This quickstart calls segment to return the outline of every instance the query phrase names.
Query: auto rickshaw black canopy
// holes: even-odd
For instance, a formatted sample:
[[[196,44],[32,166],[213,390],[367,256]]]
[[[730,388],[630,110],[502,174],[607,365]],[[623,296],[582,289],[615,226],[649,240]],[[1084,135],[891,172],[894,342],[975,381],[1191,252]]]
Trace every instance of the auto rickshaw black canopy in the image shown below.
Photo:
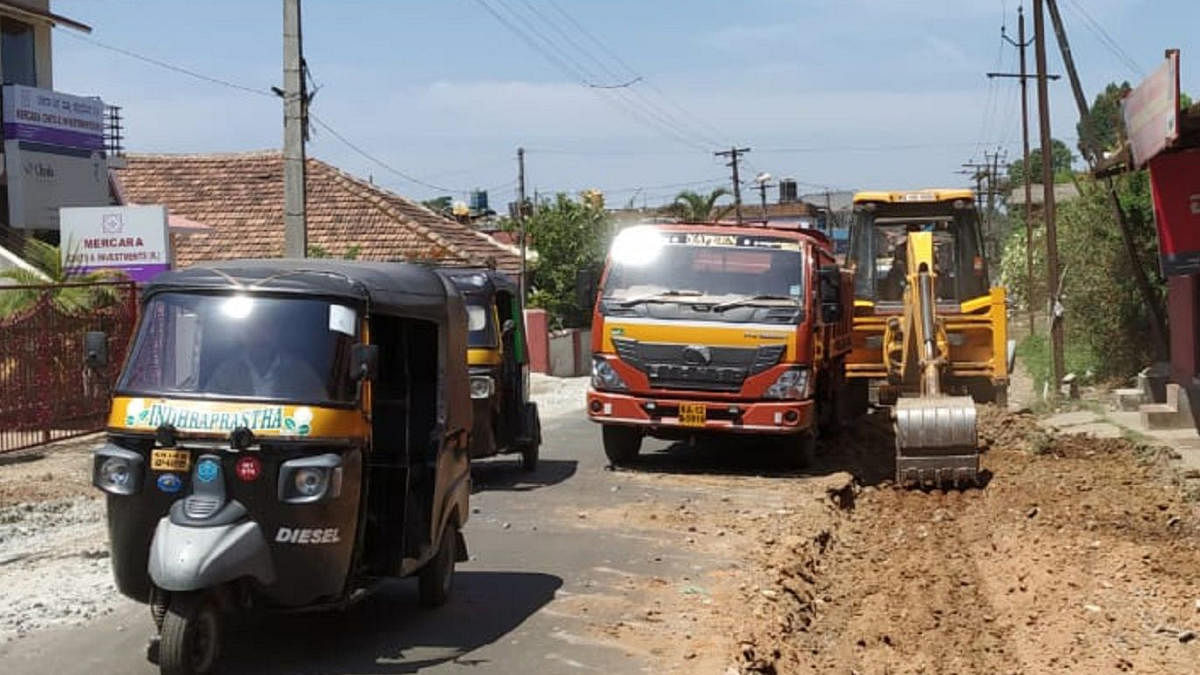
[[[451,281],[459,291],[465,295],[485,295],[490,297],[498,291],[504,291],[516,296],[519,291],[518,285],[508,276],[493,269],[480,267],[437,267],[437,273]]]
[[[373,312],[409,316],[420,316],[443,320],[462,311],[460,298],[454,287],[427,266],[400,262],[371,262],[318,259],[251,259],[200,263],[184,269],[162,273],[144,287],[145,298],[164,291],[251,292],[304,295],[351,299],[369,302]]]

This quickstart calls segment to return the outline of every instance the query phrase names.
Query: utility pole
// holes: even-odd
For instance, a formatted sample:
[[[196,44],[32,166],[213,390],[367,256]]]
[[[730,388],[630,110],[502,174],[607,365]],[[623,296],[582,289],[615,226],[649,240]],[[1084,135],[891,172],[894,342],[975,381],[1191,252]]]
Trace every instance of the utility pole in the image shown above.
[[[1046,230],[1047,262],[1047,287],[1050,295],[1052,371],[1051,401],[1056,401],[1060,394],[1061,383],[1064,376],[1064,367],[1062,306],[1060,300],[1060,278],[1057,241],[1051,131],[1048,92],[1048,85],[1043,0],[1033,0],[1035,53],[1037,76],[1040,137],[1042,156],[1043,206]]]
[[[284,115],[285,119],[284,142],[284,256],[290,258],[303,258],[307,255],[305,153],[305,122],[307,115],[307,102],[303,68],[300,0],[283,0]]]
[[[1157,297],[1146,274],[1125,213],[1111,176],[1105,176],[1105,183],[1113,213],[1118,225],[1142,300],[1151,313],[1150,331],[1157,360],[1167,360],[1169,356],[1167,324]],[[1075,65],[1056,0],[1047,0],[1051,18],[1080,117],[1081,137],[1080,142],[1085,158],[1093,169],[1103,154],[1091,125],[1090,114]]]
[[[519,288],[523,307],[527,297],[527,284],[526,280],[527,270],[526,257],[527,259],[525,216],[525,167],[524,158],[525,152],[522,146],[517,149],[518,169],[517,213],[519,228],[520,268]]]
[[[1027,73],[1026,48],[1034,44],[1032,39],[1026,39],[1023,5],[1018,6],[1018,38],[1015,42],[1002,30],[1002,38],[1018,49],[1020,66],[1018,74],[1004,73],[987,73],[988,78],[1001,77],[1019,77],[1021,92],[1023,156],[1024,219],[1026,232],[1026,272],[1027,306],[1029,329],[1031,335],[1036,333],[1034,301],[1032,294],[1034,285],[1033,258],[1033,227],[1031,211],[1032,189],[1030,162],[1029,121],[1027,80],[1036,76]],[[1046,75],[1050,79],[1058,79],[1059,75]]]
[[[757,189],[760,193],[760,201],[762,218],[764,225],[769,222],[768,218],[766,192],[769,187],[774,187],[766,179],[758,181]]]
[[[727,151],[722,151],[714,152],[714,155],[720,157],[729,157],[731,161],[725,165],[732,168],[732,179],[735,202],[736,223],[742,224],[743,220],[741,195],[739,173],[739,156],[750,151],[750,147],[738,148],[736,146]]]
[[[982,228],[984,239],[982,243],[986,254],[990,257],[995,253],[994,234],[994,224],[995,200],[998,189],[997,181],[1000,152],[990,153],[984,151],[984,162],[968,162],[961,165],[964,169],[958,173],[969,175],[975,182],[975,193],[976,205],[983,218]],[[985,191],[984,186],[985,179],[987,187]]]

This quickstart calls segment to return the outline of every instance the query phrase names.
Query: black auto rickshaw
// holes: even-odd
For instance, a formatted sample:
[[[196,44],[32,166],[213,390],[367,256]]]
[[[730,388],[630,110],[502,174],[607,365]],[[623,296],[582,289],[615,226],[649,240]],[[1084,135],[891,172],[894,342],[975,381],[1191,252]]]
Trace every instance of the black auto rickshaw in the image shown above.
[[[455,286],[464,298],[468,314],[468,359],[474,416],[471,457],[480,458],[505,453],[520,453],[525,471],[534,471],[537,466],[541,436],[540,422],[536,403],[529,401],[529,373],[521,297],[518,286],[508,277],[497,271],[485,268],[441,267],[437,271]]]
[[[461,528],[468,517],[471,410],[466,360],[466,310],[455,287],[424,265],[316,260],[257,260],[205,264],[161,275],[143,288],[141,317],[134,344],[116,385],[105,445],[94,453],[93,483],[107,494],[107,516],[115,580],[121,593],[150,605],[157,632],[147,652],[166,674],[210,671],[217,656],[222,620],[235,611],[343,608],[386,578],[417,575],[421,605],[443,604],[451,589],[455,562],[467,559]],[[87,359],[94,366],[106,361],[102,334],[89,334]]]

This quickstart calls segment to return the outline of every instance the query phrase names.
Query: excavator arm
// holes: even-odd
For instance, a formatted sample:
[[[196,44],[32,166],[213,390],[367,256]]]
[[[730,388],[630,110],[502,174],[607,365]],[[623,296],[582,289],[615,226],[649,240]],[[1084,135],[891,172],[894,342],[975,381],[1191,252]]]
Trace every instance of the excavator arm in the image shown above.
[[[938,317],[936,302],[936,269],[932,232],[910,232],[907,237],[907,282],[904,292],[904,310],[897,323],[890,326],[886,337],[890,342],[885,352],[899,357],[898,362],[889,363],[889,370],[907,394],[897,399],[894,409],[896,448],[897,482],[906,485],[964,485],[977,483],[979,479],[979,454],[977,444],[976,409],[972,397],[945,395],[944,379],[950,357],[944,322]]]

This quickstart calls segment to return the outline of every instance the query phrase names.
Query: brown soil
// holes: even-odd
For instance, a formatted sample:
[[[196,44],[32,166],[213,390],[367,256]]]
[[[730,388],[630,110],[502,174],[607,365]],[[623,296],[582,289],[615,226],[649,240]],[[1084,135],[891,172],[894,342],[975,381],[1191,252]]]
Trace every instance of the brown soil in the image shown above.
[[[858,497],[854,510],[834,521],[832,531],[813,533],[801,522],[785,545],[765,545],[777,537],[767,533],[753,550],[758,582],[776,594],[743,593],[749,624],[740,633],[736,659],[742,672],[775,673],[809,672],[868,673],[1117,672],[1192,673],[1200,657],[1200,553],[1200,509],[1166,480],[1154,455],[1122,439],[1100,440],[1078,436],[1049,437],[1036,428],[1032,417],[985,410],[981,416],[980,436],[989,449],[983,461],[995,476],[986,489],[944,493],[896,490],[879,478],[890,454],[885,423],[877,417],[840,441],[836,449],[849,456],[857,476],[874,478]]]
[[[91,487],[91,450],[102,441],[101,435],[94,435],[0,455],[0,508],[24,502],[38,502],[70,497],[85,496],[98,497],[100,493]]]

